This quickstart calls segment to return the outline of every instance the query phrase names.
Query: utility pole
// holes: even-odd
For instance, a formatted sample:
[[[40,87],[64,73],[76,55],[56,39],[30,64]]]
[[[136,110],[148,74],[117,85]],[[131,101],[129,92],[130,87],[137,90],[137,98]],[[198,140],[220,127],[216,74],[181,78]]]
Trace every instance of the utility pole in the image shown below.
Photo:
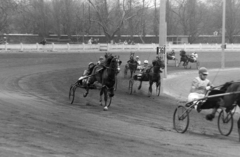
[[[226,16],[226,0],[223,0],[223,11],[222,26],[222,44],[221,49],[222,47],[222,51],[221,56],[222,54],[221,67],[222,69],[225,68],[225,52],[224,52],[226,48],[225,39],[225,30]]]
[[[166,0],[160,0],[160,5],[159,24],[160,22],[159,27],[159,47],[165,47],[165,54],[163,54],[165,65],[164,74],[164,78],[168,77],[167,76],[167,64],[166,49],[167,33],[166,15]]]

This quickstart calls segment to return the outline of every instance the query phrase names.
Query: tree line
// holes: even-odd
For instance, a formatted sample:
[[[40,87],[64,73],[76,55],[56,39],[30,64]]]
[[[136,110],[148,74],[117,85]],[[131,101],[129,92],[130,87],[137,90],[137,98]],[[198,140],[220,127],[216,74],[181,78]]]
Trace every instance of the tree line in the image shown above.
[[[160,0],[2,0],[0,3],[0,33],[39,34],[42,38],[46,37],[50,34],[56,34],[60,37],[62,34],[67,35],[70,40],[72,35],[95,35],[104,34],[109,41],[113,39],[117,36],[126,35],[131,35],[129,36],[138,35],[144,43],[143,36],[150,35],[154,35],[158,36],[159,30],[159,16]],[[213,35],[213,32],[218,32],[218,35],[221,35],[222,23],[223,4],[221,0],[167,0],[166,7],[167,35],[189,35],[189,43],[193,43],[198,39],[199,35]],[[234,43],[235,41],[234,35],[239,35],[240,29],[240,0],[226,0],[226,38],[229,43]]]

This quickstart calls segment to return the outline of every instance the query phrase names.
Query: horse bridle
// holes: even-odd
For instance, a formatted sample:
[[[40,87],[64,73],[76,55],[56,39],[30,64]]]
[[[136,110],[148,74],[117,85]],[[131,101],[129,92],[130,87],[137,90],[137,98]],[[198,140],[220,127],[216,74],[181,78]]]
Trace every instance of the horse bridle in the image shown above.
[[[107,69],[114,70],[114,72],[117,71],[117,68],[113,69],[115,68],[109,68],[111,67],[103,66]],[[110,64],[111,64],[113,59],[116,59],[114,56],[111,60]]]

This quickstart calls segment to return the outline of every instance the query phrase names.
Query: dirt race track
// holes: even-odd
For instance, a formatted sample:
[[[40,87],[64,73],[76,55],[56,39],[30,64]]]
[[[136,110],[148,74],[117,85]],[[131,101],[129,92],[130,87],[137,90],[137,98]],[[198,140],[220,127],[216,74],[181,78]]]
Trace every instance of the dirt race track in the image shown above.
[[[205,120],[205,113],[198,113],[193,111],[190,116],[190,126],[187,132],[184,134],[177,133],[172,126],[172,120],[173,112],[176,106],[176,101],[168,96],[161,93],[160,98],[155,95],[147,98],[147,85],[141,91],[137,91],[132,95],[128,95],[128,79],[124,79],[121,72],[118,81],[118,88],[109,111],[104,111],[98,102],[99,98],[99,91],[95,90],[91,90],[87,98],[82,97],[83,92],[82,88],[77,90],[77,96],[73,105],[70,105],[68,98],[68,92],[70,84],[75,82],[79,78],[86,67],[88,62],[96,60],[101,54],[75,54],[21,53],[0,53],[0,60],[0,157],[7,157],[106,157],[144,157],[148,156],[179,157],[210,157],[208,156],[225,157],[234,156],[239,157],[240,153],[236,123],[234,121],[234,128],[232,134],[228,137],[221,136],[217,128],[217,123],[216,119],[211,122]],[[201,64],[210,68],[216,68],[220,65],[215,56],[214,61],[208,60],[213,53],[205,55],[198,55],[205,60]],[[232,53],[231,57],[227,57],[227,66],[240,66],[238,61],[239,57],[237,53]],[[150,61],[156,55],[147,53],[139,53],[140,59],[148,58]],[[175,68],[169,63],[169,73],[172,73],[187,70],[182,68]],[[124,65],[129,57],[129,53],[119,53]]]

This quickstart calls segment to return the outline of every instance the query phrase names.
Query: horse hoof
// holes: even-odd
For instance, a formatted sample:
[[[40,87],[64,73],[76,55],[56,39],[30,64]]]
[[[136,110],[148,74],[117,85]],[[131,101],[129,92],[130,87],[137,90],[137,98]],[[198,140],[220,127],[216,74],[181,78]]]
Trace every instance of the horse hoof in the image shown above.
[[[210,121],[212,121],[213,120],[215,116],[211,114],[207,114],[209,115],[206,115],[206,119]]]
[[[83,94],[83,97],[86,97],[87,95],[88,94]]]
[[[115,95],[113,94],[109,94],[109,97],[113,97]]]
[[[108,107],[106,106],[102,109],[105,111],[109,110],[108,109]]]

